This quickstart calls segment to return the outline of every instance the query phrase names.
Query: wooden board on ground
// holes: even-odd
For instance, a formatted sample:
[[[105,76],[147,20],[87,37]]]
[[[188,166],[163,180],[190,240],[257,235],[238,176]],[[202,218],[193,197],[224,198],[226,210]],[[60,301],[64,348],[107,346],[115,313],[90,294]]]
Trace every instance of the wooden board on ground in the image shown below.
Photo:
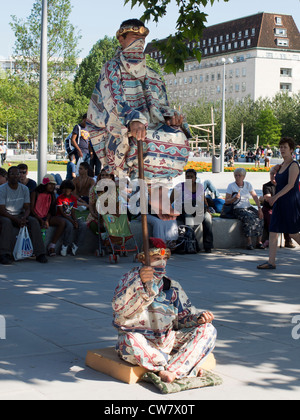
[[[87,353],[86,360],[85,362],[87,366],[97,371],[108,375],[114,378],[129,384],[137,383],[148,370],[140,366],[135,366],[128,363],[120,359],[114,347],[102,348],[104,349],[89,350]],[[211,353],[207,358],[201,368],[206,370],[210,370],[214,369],[216,365],[216,361],[214,355]]]

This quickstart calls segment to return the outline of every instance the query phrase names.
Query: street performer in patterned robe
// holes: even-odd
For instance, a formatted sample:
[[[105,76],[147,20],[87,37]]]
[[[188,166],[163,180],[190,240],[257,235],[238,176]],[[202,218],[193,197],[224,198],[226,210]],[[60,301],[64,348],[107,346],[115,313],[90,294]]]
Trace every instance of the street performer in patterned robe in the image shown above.
[[[170,278],[166,274],[166,265],[171,253],[162,240],[157,238],[150,238],[150,266],[136,267],[123,276],[116,289],[113,300],[114,325],[118,330],[118,341],[116,349],[122,359],[134,365],[140,365],[153,372],[157,372],[163,381],[171,383],[177,378],[202,376],[201,365],[214,348],[216,339],[216,330],[212,324],[214,317],[212,313],[207,311],[202,312],[193,307],[190,301],[179,283]],[[138,256],[141,262],[145,263],[145,254],[141,252]]]
[[[145,178],[148,185],[160,185],[170,188],[172,178],[182,174],[183,169],[187,162],[190,149],[188,139],[191,135],[182,115],[178,114],[174,109],[170,108],[164,83],[155,71],[146,66],[145,47],[145,39],[149,32],[142,22],[136,19],[132,19],[123,22],[116,35],[121,46],[117,51],[115,57],[104,65],[92,95],[89,106],[87,123],[93,147],[102,164],[102,168],[107,172],[121,178],[130,175],[131,179],[138,178],[138,166],[137,141],[143,140],[144,154]]]

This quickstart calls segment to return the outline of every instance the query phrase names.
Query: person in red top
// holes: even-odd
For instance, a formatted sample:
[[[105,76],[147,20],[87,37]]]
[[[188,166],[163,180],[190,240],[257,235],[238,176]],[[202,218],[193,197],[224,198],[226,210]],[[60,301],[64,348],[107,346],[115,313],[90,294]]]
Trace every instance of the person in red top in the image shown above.
[[[77,198],[72,194],[75,188],[72,182],[73,181],[65,180],[61,185],[60,191],[62,192],[57,199],[57,214],[65,219],[66,225],[65,233],[62,246],[61,253],[62,256],[67,256],[68,248],[71,244],[71,253],[75,256],[79,246],[82,244],[84,238],[86,227],[85,223],[80,220],[76,218]],[[73,235],[75,230],[75,238],[72,243]]]

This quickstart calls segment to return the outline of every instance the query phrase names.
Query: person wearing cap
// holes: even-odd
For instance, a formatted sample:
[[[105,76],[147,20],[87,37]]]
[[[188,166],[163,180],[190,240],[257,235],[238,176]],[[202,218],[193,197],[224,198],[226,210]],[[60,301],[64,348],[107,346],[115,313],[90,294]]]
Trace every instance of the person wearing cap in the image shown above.
[[[59,239],[63,234],[65,229],[66,223],[64,219],[56,216],[56,196],[55,192],[56,182],[55,177],[51,174],[46,174],[43,179],[42,182],[33,192],[31,196],[31,212],[32,216],[36,218],[40,224],[40,228],[47,230],[51,226],[56,228],[50,243],[49,244],[47,250],[50,257],[56,256],[56,244]]]
[[[114,325],[118,330],[118,341],[116,349],[122,359],[134,365],[140,365],[153,372],[157,372],[163,381],[172,382],[176,379],[201,375],[201,365],[215,346],[216,338],[216,330],[212,324],[214,317],[212,313],[208,311],[202,312],[193,307],[189,299],[179,283],[167,276],[166,271],[167,260],[170,258],[171,252],[160,238],[150,238],[150,266],[145,266],[145,256],[143,252],[138,255],[138,259],[144,265],[132,269],[122,277],[115,291],[112,304],[114,313]]]
[[[12,254],[17,234],[21,227],[28,226],[31,239],[33,246],[33,251],[38,262],[45,263],[47,262],[45,246],[42,237],[40,227],[38,220],[30,215],[30,193],[28,188],[19,182],[20,178],[19,167],[13,166],[8,169],[8,182],[0,186],[0,222],[2,226],[2,229],[0,237],[0,262],[3,264],[10,264],[12,259]]]
[[[188,159],[190,149],[187,136],[190,136],[188,126],[184,121],[184,117],[169,106],[165,84],[157,73],[146,65],[145,46],[145,39],[149,31],[140,20],[130,19],[122,23],[116,35],[120,45],[114,58],[104,65],[90,101],[87,116],[87,126],[89,130],[93,147],[101,162],[102,168],[120,178],[125,178],[129,173],[132,180],[138,177],[137,141],[144,140],[147,150],[144,154],[145,174],[146,183],[150,186],[160,184],[169,186],[172,178],[181,174]]]

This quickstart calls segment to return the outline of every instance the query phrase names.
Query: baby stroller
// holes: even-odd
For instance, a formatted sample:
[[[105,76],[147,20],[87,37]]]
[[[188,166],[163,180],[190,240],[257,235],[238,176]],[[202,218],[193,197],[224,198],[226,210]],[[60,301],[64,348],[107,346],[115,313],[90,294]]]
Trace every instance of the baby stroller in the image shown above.
[[[139,251],[136,241],[131,231],[128,219],[127,214],[122,214],[118,216],[114,215],[106,214],[101,216],[105,230],[105,233],[100,233],[100,222],[99,225],[99,249],[97,253],[98,255],[103,257],[105,254],[109,252],[109,263],[118,263],[120,256],[127,256],[129,252],[135,252],[134,257],[134,261],[136,261],[136,257]],[[132,239],[134,243],[133,249],[126,247],[126,243]],[[100,215],[99,217],[99,223],[100,221]]]

